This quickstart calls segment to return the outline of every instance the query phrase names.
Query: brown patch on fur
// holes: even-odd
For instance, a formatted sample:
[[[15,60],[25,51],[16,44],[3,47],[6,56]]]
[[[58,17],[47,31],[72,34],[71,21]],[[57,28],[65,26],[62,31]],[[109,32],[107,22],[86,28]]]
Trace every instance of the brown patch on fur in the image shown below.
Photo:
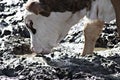
[[[96,41],[99,37],[100,33],[101,33],[103,28],[104,22],[99,20],[94,20],[94,21],[87,23],[84,29],[85,42],[84,49],[82,55],[83,56],[85,56],[87,54],[92,54],[95,46]]]
[[[26,8],[27,10],[36,14],[37,16],[39,13],[40,7],[38,2],[32,2],[30,3],[26,6]],[[41,10],[42,12],[42,7]]]
[[[37,15],[40,14],[47,17],[50,15],[50,11],[48,10],[51,10],[47,7],[41,4],[41,6],[39,2],[34,2],[36,1],[32,2],[31,1],[28,5],[27,3],[26,9],[31,12],[32,12]]]
[[[39,0],[44,3],[42,4],[45,4],[49,6],[51,10],[51,11],[56,12],[61,12],[70,11],[74,13],[77,11],[79,11],[85,8],[89,8],[90,10],[91,4],[91,0]]]
[[[88,11],[91,7],[91,1],[93,0],[39,0],[39,2],[34,1],[29,3],[26,7],[27,10],[36,14],[36,15],[40,14],[47,17],[49,16],[51,12],[62,12],[69,11],[73,13],[76,13],[74,12],[79,11],[85,8],[87,8]]]

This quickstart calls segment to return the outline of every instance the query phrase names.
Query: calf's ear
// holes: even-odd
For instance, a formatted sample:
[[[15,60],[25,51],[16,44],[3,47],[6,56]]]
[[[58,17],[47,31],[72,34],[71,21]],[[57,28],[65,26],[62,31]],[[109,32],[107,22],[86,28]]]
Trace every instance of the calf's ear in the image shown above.
[[[26,11],[27,10],[34,13],[34,14],[38,15],[39,13],[39,7],[38,2],[28,2],[25,7],[26,7]]]
[[[48,6],[41,4],[38,2],[31,2],[26,5],[26,9],[31,12],[32,12],[37,15],[42,14],[40,15],[44,16],[48,17],[50,14],[50,8]]]

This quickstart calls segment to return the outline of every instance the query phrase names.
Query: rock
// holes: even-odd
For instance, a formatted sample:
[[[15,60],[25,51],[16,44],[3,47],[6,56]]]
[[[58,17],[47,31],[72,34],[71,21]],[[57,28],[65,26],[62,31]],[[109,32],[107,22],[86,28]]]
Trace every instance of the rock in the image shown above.
[[[115,20],[111,21],[110,23],[106,23],[105,26],[105,28],[103,30],[102,34],[101,34],[99,39],[97,41],[96,47],[103,47],[112,48],[119,42],[120,42],[119,38],[117,38],[118,32],[117,34],[117,29],[116,25]]]
[[[11,31],[7,30],[4,30],[4,33],[0,36],[3,37],[11,34]]]

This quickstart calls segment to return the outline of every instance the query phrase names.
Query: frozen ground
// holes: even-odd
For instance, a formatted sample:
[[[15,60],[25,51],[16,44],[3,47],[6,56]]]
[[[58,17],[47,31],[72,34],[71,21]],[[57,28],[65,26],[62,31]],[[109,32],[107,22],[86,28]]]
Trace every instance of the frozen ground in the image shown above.
[[[63,39],[59,45],[60,46],[55,47],[50,54],[46,55],[34,54],[30,54],[33,53],[29,50],[30,40],[28,31],[27,31],[23,22],[24,21],[23,17],[24,11],[23,4],[27,1],[25,0],[0,0],[0,66],[0,80],[55,80],[53,79],[62,80],[60,79],[67,80],[75,80],[73,79],[82,80],[120,80],[120,40],[115,36],[117,35],[115,21],[112,21],[110,24],[106,23],[105,27],[96,44],[96,47],[101,47],[106,49],[107,50],[95,51],[93,55],[90,55],[83,57],[80,56],[80,52],[82,51],[84,44],[84,38],[82,30],[82,26],[84,25],[85,20],[82,20],[80,24],[75,25],[70,31],[64,40]]]

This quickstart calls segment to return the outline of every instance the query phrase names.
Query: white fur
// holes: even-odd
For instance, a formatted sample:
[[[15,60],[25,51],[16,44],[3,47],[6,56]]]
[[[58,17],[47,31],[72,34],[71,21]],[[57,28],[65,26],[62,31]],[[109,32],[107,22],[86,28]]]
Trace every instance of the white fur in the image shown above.
[[[50,52],[53,47],[57,46],[57,45],[60,41],[61,40],[65,37],[71,27],[78,22],[79,22],[80,19],[86,15],[91,19],[98,19],[109,22],[111,20],[115,18],[115,14],[111,3],[110,0],[97,0],[93,2],[92,1],[92,6],[91,11],[87,12],[86,9],[85,9],[81,11],[79,11],[74,14],[73,14],[70,12],[66,12],[62,13],[58,12],[52,12],[50,16],[49,17],[45,17],[40,15],[36,15],[30,12],[26,11],[25,17],[25,21],[30,20],[34,21],[33,22],[33,26],[37,31],[38,32],[34,35],[29,29],[31,36],[31,47],[35,49],[33,50],[37,53],[46,52]]]
[[[92,3],[92,7],[88,15],[89,18],[94,19],[98,19],[102,20],[106,22],[110,22],[111,20],[115,19],[115,13],[113,7],[111,3],[111,0],[97,0],[93,2]]]

